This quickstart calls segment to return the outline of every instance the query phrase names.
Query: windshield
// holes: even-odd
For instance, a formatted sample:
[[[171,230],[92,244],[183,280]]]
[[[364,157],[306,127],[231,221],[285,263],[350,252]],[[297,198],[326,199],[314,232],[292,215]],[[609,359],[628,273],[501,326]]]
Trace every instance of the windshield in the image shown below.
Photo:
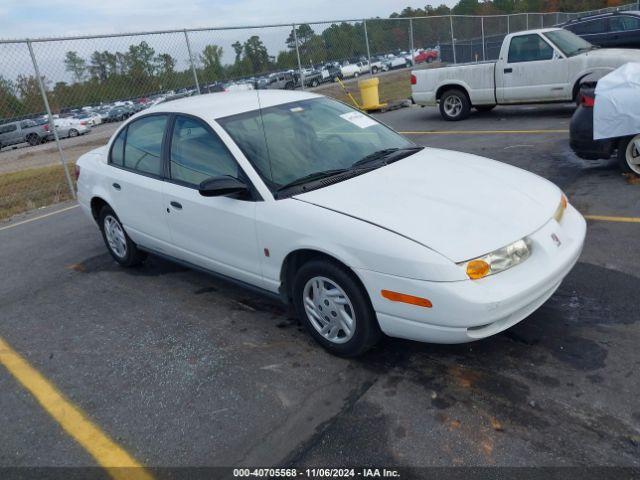
[[[339,102],[325,98],[318,98],[284,104],[223,118],[218,120],[252,164],[272,191],[317,173],[347,169],[360,160],[376,152],[388,149],[401,149],[413,147],[413,143],[369,117]]]
[[[543,33],[568,57],[596,48],[594,46],[582,38],[567,30],[555,30]]]

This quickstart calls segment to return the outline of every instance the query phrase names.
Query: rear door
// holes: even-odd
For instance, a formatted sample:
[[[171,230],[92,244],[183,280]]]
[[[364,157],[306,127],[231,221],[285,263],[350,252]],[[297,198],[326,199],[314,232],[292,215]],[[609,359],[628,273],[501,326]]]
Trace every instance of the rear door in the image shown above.
[[[164,209],[162,194],[163,179],[162,153],[166,127],[168,123],[169,116],[165,114],[151,114],[135,120],[127,125],[118,135],[112,144],[109,156],[109,176],[106,187],[111,193],[112,205],[128,234],[134,241],[142,246],[166,253],[171,239]]]
[[[262,280],[255,221],[256,202],[254,198],[206,197],[199,194],[198,185],[209,178],[228,175],[248,182],[242,170],[223,142],[210,126],[200,119],[189,116],[177,115],[172,128],[167,155],[168,164],[167,179],[164,185],[164,201],[173,242],[173,255],[188,262],[251,284],[260,285]]]
[[[507,52],[507,58],[501,58],[496,67],[496,94],[499,103],[518,103],[560,101],[571,97],[571,88],[568,81],[568,60],[538,33],[513,36]]]

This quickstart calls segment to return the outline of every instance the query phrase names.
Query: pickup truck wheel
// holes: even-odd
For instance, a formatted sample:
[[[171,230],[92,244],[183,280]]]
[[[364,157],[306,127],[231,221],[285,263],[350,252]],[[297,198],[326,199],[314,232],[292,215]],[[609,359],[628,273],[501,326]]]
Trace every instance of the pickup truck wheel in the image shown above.
[[[378,72],[378,67],[374,66],[373,68],[372,66],[372,73],[375,74]]]
[[[135,244],[129,237],[123,227],[114,211],[110,207],[105,205],[101,210],[98,219],[101,232],[106,246],[109,252],[116,262],[122,266],[126,267],[130,267],[138,265],[143,262],[147,256],[146,252],[140,251]]]
[[[381,332],[367,293],[354,275],[339,264],[325,260],[312,260],[302,266],[295,275],[293,286],[293,301],[297,314],[315,340],[331,353],[339,356],[350,357],[360,355],[378,342],[381,336]]]
[[[441,115],[446,121],[459,121],[465,119],[469,116],[471,105],[465,93],[457,89],[452,89],[445,92],[441,97],[439,107]]]
[[[497,106],[495,105],[480,105],[473,107],[479,112],[488,112],[492,110]]]
[[[40,142],[41,144],[40,139],[36,134],[29,134],[26,138],[26,139],[29,144],[29,145],[34,146],[38,145]]]
[[[632,173],[640,176],[640,134],[637,135],[621,139],[618,148],[618,157],[620,168],[623,173]]]
[[[70,129],[69,133],[69,137],[77,137],[79,134],[79,132],[75,129]]]

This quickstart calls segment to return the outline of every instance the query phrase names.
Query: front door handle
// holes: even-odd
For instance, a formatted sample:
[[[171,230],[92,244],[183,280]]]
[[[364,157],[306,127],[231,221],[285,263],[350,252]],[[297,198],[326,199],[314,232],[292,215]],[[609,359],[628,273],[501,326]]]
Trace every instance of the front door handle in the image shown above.
[[[113,183],[112,185],[114,189],[118,190],[119,192],[121,189],[121,188],[120,184],[116,183]]]
[[[182,209],[182,205],[178,202],[174,201],[172,201],[171,200],[170,205],[176,209],[180,210]]]
[[[504,71],[505,74],[508,74],[513,72],[513,69],[511,68],[505,68]]]

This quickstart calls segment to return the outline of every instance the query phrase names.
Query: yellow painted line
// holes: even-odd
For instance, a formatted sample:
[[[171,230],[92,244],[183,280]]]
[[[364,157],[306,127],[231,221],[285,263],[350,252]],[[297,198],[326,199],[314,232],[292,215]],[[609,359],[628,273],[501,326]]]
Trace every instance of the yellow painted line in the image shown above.
[[[612,222],[627,223],[640,223],[640,217],[624,217],[612,216],[590,215],[585,215],[584,217],[589,220],[598,221]]]
[[[68,207],[45,214],[19,222],[13,223],[3,227],[0,227],[0,231],[9,229],[14,228],[18,226],[26,224],[45,218],[67,211],[74,209],[79,207],[79,205],[74,205],[69,207]]]
[[[464,130],[422,131],[400,131],[399,133],[406,135],[451,135],[464,134],[468,135],[479,134],[536,134],[559,133],[569,133],[569,130],[561,129],[555,130]]]
[[[62,428],[82,446],[113,479],[120,480],[130,479],[139,480],[149,480],[153,479],[152,475],[98,427],[82,412],[67,399],[46,379],[21,356],[15,351],[0,336],[0,362],[23,387],[31,393],[44,409],[48,413],[59,423]]]

